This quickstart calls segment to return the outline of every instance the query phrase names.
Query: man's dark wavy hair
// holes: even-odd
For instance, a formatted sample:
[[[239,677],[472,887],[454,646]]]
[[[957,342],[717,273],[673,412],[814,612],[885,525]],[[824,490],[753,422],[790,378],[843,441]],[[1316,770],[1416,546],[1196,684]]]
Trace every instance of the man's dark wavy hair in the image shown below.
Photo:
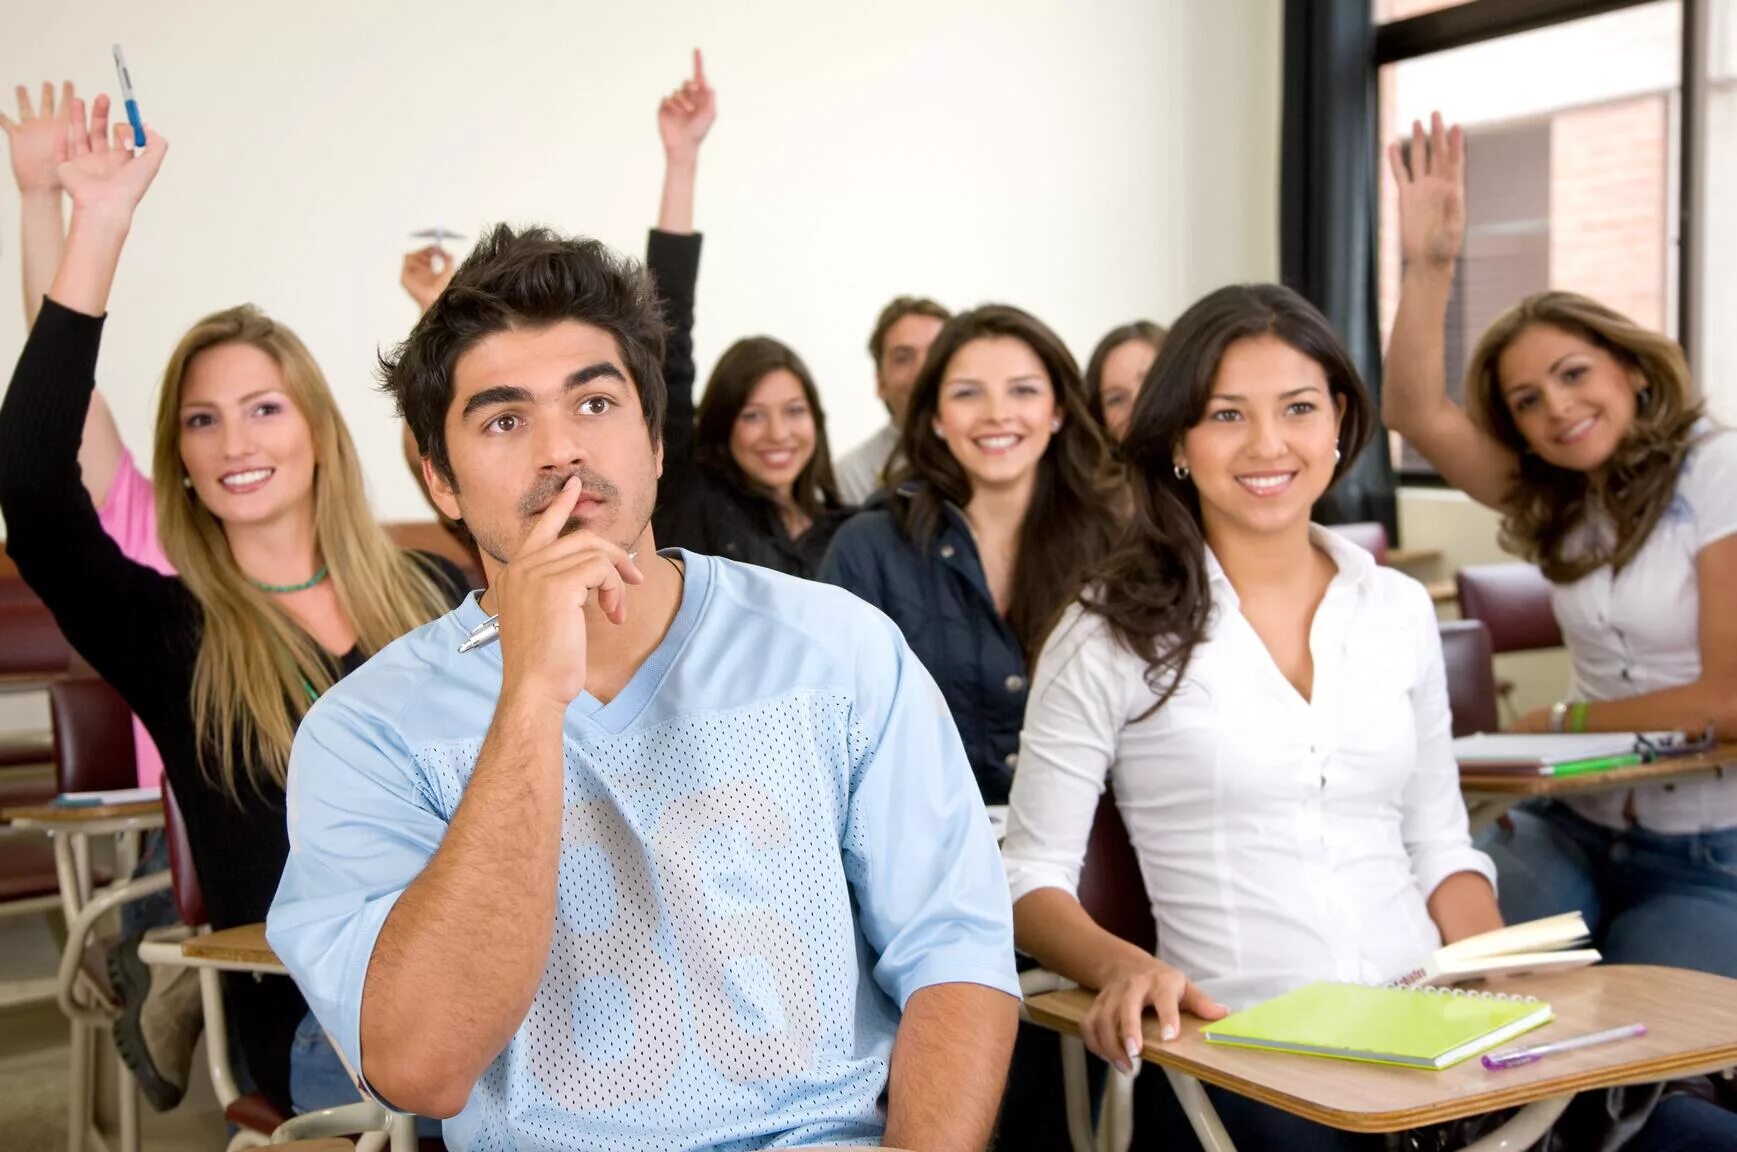
[[[637,390],[651,442],[661,443],[668,398],[662,372],[667,330],[651,278],[638,262],[619,256],[596,239],[566,237],[540,226],[517,231],[502,223],[488,232],[456,271],[454,278],[401,344],[378,362],[381,381],[411,430],[420,452],[456,490],[445,435],[445,421],[454,396],[453,370],[459,358],[481,340],[497,332],[518,328],[543,328],[569,319],[601,329],[615,338],[627,373]]]

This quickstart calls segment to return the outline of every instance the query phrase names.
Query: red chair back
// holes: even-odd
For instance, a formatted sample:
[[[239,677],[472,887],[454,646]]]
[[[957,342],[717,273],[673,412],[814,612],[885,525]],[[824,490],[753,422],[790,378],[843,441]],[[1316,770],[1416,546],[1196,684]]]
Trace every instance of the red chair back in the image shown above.
[[[1088,843],[1078,886],[1078,898],[1082,906],[1101,927],[1149,952],[1156,951],[1157,933],[1138,861],[1110,790],[1106,789],[1101,798]]]
[[[56,681],[48,685],[57,789],[62,792],[101,791],[131,788],[138,784],[131,714],[122,698],[104,681],[93,677]]]
[[[1460,611],[1464,619],[1481,621],[1488,628],[1493,653],[1548,649],[1563,646],[1564,640],[1553,612],[1550,585],[1536,566],[1524,562],[1462,567],[1455,577]]]
[[[164,815],[164,834],[168,845],[173,895],[182,923],[196,928],[208,922],[201,887],[186,831],[186,825],[166,776],[162,784]]]
[[[1439,625],[1452,720],[1452,730],[1455,737],[1482,732],[1495,732],[1499,727],[1496,685],[1489,632],[1481,620],[1442,621]]]

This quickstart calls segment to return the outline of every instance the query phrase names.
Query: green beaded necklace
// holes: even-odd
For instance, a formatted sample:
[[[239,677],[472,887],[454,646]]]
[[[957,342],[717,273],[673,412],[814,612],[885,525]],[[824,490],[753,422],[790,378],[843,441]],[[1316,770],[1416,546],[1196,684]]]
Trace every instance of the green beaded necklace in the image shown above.
[[[250,582],[258,589],[269,594],[289,594],[307,590],[316,586],[326,579],[328,575],[328,565],[322,565],[310,578],[300,583],[288,585],[274,585],[255,580]]]

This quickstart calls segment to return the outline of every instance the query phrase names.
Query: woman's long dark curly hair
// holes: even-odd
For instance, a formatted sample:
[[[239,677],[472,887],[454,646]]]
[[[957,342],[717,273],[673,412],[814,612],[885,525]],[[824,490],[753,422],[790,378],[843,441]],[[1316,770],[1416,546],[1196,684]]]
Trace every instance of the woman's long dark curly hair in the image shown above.
[[[1270,334],[1322,366],[1333,401],[1342,409],[1335,483],[1351,469],[1376,428],[1376,413],[1351,359],[1327,319],[1295,291],[1275,284],[1248,284],[1221,288],[1192,305],[1172,327],[1136,401],[1120,452],[1129,470],[1132,510],[1126,536],[1105,563],[1103,576],[1083,597],[1086,608],[1105,618],[1115,639],[1147,665],[1147,683],[1158,696],[1154,710],[1173,696],[1210,624],[1211,600],[1199,496],[1192,480],[1175,475],[1175,453],[1185,434],[1204,419],[1221,361],[1234,342]]]
[[[1572,583],[1608,563],[1619,572],[1638,551],[1674,495],[1677,477],[1704,409],[1693,393],[1688,365],[1679,344],[1663,335],[1645,328],[1596,301],[1574,293],[1555,291],[1531,295],[1495,320],[1481,338],[1468,365],[1466,395],[1472,417],[1520,458],[1519,473],[1505,500],[1501,542],[1509,550],[1538,564],[1544,575],[1555,583]],[[1523,332],[1536,325],[1555,327],[1603,349],[1646,382],[1634,419],[1605,468],[1605,480],[1596,494],[1588,473],[1553,466],[1531,452],[1500,390],[1500,357]],[[1614,529],[1607,542],[1579,532],[1594,504]]]

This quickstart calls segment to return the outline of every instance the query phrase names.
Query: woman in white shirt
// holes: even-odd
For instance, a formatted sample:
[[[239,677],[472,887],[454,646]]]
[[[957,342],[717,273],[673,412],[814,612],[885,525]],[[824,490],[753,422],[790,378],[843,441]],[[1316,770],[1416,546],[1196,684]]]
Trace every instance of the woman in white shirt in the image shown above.
[[[1430,140],[1414,125],[1411,172],[1394,148],[1406,269],[1386,370],[1386,419],[1456,487],[1503,514],[1502,543],[1542,568],[1573,664],[1572,692],[1563,701],[1520,718],[1522,731],[1713,730],[1723,743],[1737,740],[1737,435],[1705,419],[1679,346],[1591,300],[1561,291],[1529,297],[1494,322],[1471,355],[1463,410],[1445,394],[1445,311],[1463,235],[1464,144],[1458,127],[1449,131],[1436,115]],[[1737,776],[1610,791],[1520,810],[1486,844],[1502,877],[1502,910],[1516,921],[1574,908],[1583,912],[1607,961],[1675,965],[1737,976]]]
[[[1367,443],[1377,419],[1353,366],[1324,317],[1288,288],[1257,284],[1219,289],[1178,320],[1135,407],[1122,449],[1133,472],[1133,531],[1097,586],[1065,615],[1037,660],[1003,853],[1014,901],[1017,946],[1053,970],[1101,992],[1081,1029],[1088,1049],[1123,1068],[1131,1066],[1144,1009],[1155,1008],[1166,1035],[1175,1033],[1180,1008],[1210,1019],[1316,980],[1377,981],[1396,975],[1442,943],[1500,926],[1489,860],[1471,845],[1454,762],[1443,663],[1434,612],[1424,587],[1309,521],[1312,507]],[[1157,958],[1099,928],[1074,897],[1091,824],[1107,776],[1130,836],[1159,931]],[[1241,1147],[1358,1148],[1367,1142],[1227,1093],[1213,1096],[1233,1137]]]

